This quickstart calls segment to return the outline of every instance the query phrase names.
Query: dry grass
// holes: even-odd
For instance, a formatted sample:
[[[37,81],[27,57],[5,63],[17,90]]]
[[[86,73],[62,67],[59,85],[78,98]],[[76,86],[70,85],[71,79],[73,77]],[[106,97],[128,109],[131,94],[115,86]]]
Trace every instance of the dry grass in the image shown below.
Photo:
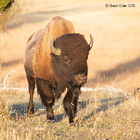
[[[8,110],[8,106],[6,102],[3,98],[0,97],[0,116],[7,116],[9,112]]]
[[[86,92],[81,94],[78,103],[78,111],[77,116],[75,119],[75,126],[71,127],[68,124],[68,119],[65,114],[63,109],[62,100],[64,98],[60,98],[58,102],[56,102],[53,109],[56,117],[56,123],[46,123],[46,116],[45,112],[40,112],[39,109],[42,108],[39,98],[36,93],[34,98],[35,110],[35,116],[29,117],[26,116],[26,112],[28,103],[28,98],[27,93],[21,93],[13,91],[8,92],[2,92],[1,95],[9,105],[9,108],[13,108],[13,110],[16,110],[14,114],[10,115],[6,115],[11,117],[0,116],[0,138],[8,140],[11,139],[27,140],[34,139],[43,139],[41,140],[50,139],[139,139],[140,135],[140,131],[139,127],[140,125],[140,121],[139,110],[140,112],[139,100],[134,100],[133,97],[128,100],[126,100],[124,96],[117,94],[112,96],[105,92],[96,92],[90,93]]]

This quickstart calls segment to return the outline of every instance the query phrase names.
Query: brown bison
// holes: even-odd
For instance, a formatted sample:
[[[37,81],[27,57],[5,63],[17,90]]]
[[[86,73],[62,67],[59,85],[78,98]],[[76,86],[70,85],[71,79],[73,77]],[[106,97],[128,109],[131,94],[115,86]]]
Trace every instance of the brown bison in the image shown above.
[[[30,97],[28,108],[28,114],[33,114],[34,112],[33,97],[35,85],[35,82],[37,86],[37,90],[40,95],[42,102],[45,106],[47,111],[47,118],[48,122],[54,120],[54,114],[52,108],[53,103],[54,105],[55,98],[58,99],[61,95],[63,91],[67,88],[67,92],[64,98],[63,102],[64,108],[66,112],[69,116],[69,123],[72,123],[76,113],[78,96],[79,96],[81,92],[80,88],[87,80],[87,62],[89,51],[93,45],[93,40],[90,34],[90,44],[88,45],[83,35],[77,34],[75,32],[73,24],[69,21],[61,17],[54,17],[48,24],[45,28],[38,31],[32,34],[29,38],[27,42],[27,46],[25,54],[24,63],[27,79],[28,80]]]

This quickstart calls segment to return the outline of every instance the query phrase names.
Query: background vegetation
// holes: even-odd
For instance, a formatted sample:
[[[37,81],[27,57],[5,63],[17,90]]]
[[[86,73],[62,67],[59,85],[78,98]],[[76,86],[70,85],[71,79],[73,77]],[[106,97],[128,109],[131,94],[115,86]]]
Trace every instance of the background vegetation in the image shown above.
[[[0,3],[0,31],[5,31],[6,25],[10,24],[17,23],[17,21],[20,15],[24,8],[25,9],[29,3],[30,5],[32,0],[1,0]]]

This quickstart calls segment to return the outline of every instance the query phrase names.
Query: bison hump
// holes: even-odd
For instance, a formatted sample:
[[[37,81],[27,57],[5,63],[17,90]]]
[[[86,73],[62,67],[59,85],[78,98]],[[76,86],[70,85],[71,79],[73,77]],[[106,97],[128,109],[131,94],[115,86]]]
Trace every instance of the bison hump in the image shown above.
[[[69,21],[61,17],[57,16],[58,17],[54,17],[45,27],[43,33],[41,37],[37,43],[37,46],[33,62],[33,66],[35,77],[42,78],[47,80],[49,78],[53,76],[54,78],[54,72],[52,68],[51,47],[50,49],[50,47],[51,41],[55,35],[55,39],[61,36],[66,34],[75,33],[74,27],[71,21]]]

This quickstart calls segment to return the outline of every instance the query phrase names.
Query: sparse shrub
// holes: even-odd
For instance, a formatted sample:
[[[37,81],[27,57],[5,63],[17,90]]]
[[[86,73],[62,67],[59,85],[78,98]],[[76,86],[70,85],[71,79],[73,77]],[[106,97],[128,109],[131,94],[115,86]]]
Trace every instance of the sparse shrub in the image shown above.
[[[1,0],[0,3],[0,11],[4,11],[6,9],[11,6],[12,2],[14,2],[14,0]]]
[[[24,8],[25,10],[26,5],[31,4],[31,1],[33,0],[1,0],[0,3],[0,31],[5,31],[6,29],[6,25],[10,23],[12,21],[18,22],[17,21],[17,20],[21,12],[21,10],[22,12]]]

